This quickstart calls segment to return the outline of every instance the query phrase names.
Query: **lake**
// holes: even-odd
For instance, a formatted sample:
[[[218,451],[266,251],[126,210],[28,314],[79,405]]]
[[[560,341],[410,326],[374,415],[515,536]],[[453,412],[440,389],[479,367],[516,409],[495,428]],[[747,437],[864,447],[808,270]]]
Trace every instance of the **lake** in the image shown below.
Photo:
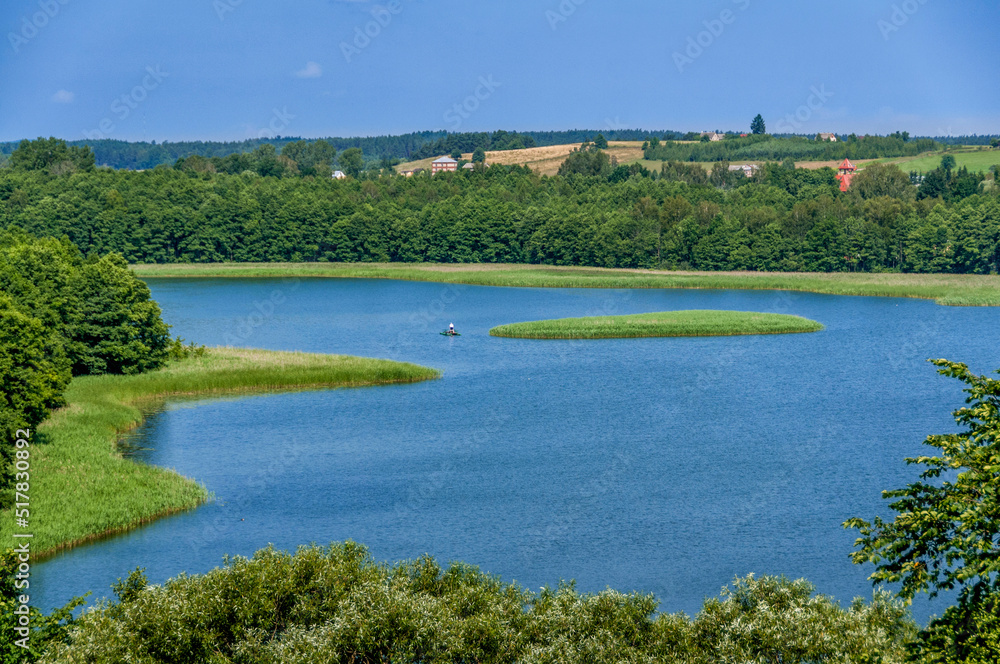
[[[939,376],[925,358],[946,356],[984,374],[1000,367],[1000,308],[952,308],[921,300],[849,297],[767,291],[516,289],[377,280],[190,279],[148,281],[174,334],[202,344],[349,354],[409,361],[443,370],[443,379],[410,385],[170,402],[128,439],[140,458],[199,480],[215,495],[213,503],[54,557],[33,569],[36,604],[46,610],[88,590],[107,597],[110,584],[140,565],[153,583],[219,566],[225,554],[249,555],[270,543],[281,549],[349,539],[365,543],[377,560],[396,561],[430,553],[441,562],[464,561],[533,590],[574,578],[580,589],[655,592],[662,611],[694,613],[737,574],[782,574],[810,579],[819,591],[844,601],[870,595],[869,568],[852,565],[848,558],[856,533],[840,528],[845,518],[887,513],[879,492],[916,480],[902,458],[922,453],[925,436],[956,430],[950,412],[964,403],[960,382]],[[727,309],[798,314],[824,323],[824,332],[776,336],[569,341],[497,339],[487,334],[497,324],[551,318],[684,309]],[[913,611],[922,620],[945,605],[920,600]],[[463,335],[456,339],[438,335],[452,321]]]

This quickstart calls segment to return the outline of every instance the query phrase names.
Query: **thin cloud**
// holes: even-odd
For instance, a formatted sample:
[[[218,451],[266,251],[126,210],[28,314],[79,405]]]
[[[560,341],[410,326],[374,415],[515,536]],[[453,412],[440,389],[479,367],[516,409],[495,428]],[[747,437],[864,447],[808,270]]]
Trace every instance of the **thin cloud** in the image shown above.
[[[62,89],[61,89],[52,96],[51,100],[56,103],[67,104],[72,103],[75,99],[75,93]]]
[[[299,78],[317,78],[323,75],[322,68],[318,63],[311,61],[306,63],[304,68],[295,72],[294,75]]]

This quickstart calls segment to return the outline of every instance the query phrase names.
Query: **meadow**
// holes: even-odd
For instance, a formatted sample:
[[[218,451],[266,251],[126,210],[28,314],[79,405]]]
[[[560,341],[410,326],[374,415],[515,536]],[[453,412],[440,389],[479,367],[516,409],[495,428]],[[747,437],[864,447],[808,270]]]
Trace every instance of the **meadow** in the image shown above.
[[[490,330],[490,336],[529,339],[591,339],[659,337],[724,336],[814,332],[824,329],[820,323],[797,316],[781,314],[734,311],[689,310],[612,316],[603,316],[535,321],[497,326]]]
[[[995,165],[1000,165],[1000,150],[992,149],[971,148],[964,150],[953,150],[928,153],[914,157],[880,159],[876,161],[896,164],[905,171],[929,172],[939,167],[942,159],[948,153],[956,159],[956,169],[964,167],[973,172],[987,172]]]
[[[132,461],[122,454],[117,443],[122,434],[141,425],[145,414],[169,398],[289,390],[349,387],[412,382],[439,377],[438,371],[410,364],[356,357],[212,347],[203,355],[172,362],[161,370],[130,376],[90,376],[73,379],[65,394],[67,405],[53,413],[38,429],[31,450],[31,523],[35,558],[111,534],[123,532],[160,517],[195,507],[211,497],[205,487],[170,470]],[[5,509],[0,522],[0,537],[10,538],[14,521]]]
[[[270,277],[274,278],[305,277],[394,279],[508,287],[595,288],[650,288],[764,290],[786,290],[841,295],[899,297],[931,299],[942,305],[963,306],[1000,306],[1000,276],[988,275],[868,273],[689,272],[509,264],[354,263],[215,263],[211,264],[135,264],[131,267],[140,278],[171,277]]]

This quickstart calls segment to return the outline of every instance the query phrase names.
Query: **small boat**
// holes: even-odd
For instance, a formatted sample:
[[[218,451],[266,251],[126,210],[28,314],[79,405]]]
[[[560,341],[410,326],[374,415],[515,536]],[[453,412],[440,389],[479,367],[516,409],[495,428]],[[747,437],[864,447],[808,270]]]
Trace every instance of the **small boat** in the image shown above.
[[[442,335],[445,336],[460,336],[462,335],[456,332],[444,331],[439,333]]]

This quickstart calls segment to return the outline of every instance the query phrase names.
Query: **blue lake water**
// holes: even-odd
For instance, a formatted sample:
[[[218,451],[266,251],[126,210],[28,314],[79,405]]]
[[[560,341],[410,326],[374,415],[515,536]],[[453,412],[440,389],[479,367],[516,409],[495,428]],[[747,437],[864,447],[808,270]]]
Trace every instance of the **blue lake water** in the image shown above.
[[[533,589],[575,578],[580,589],[655,592],[662,611],[694,613],[737,574],[779,574],[810,579],[821,592],[845,601],[870,594],[869,569],[849,563],[854,533],[840,528],[845,518],[887,513],[879,492],[914,481],[916,473],[902,458],[921,453],[925,436],[955,430],[950,412],[964,403],[960,382],[938,376],[925,358],[942,357],[965,362],[982,374],[1000,367],[1000,308],[951,308],[920,300],[831,296],[766,291],[511,289],[373,280],[275,280],[149,280],[173,333],[206,345],[231,345],[392,358],[439,368],[444,378],[412,385],[320,391],[170,403],[152,415],[130,442],[148,448],[140,457],[203,482],[216,497],[209,505],[52,558],[37,568],[38,605],[46,610],[88,590],[105,597],[113,580],[142,565],[152,583],[217,567],[225,554],[249,555],[270,543],[282,549],[349,539],[368,544],[376,560],[397,561],[429,553],[442,561],[464,561]],[[820,333],[772,336],[578,341],[511,340],[488,337],[490,327],[516,321],[679,309],[726,309],[799,314],[825,324]],[[917,601],[913,611],[921,621],[944,605]],[[449,339],[438,334],[452,321],[464,336]]]

